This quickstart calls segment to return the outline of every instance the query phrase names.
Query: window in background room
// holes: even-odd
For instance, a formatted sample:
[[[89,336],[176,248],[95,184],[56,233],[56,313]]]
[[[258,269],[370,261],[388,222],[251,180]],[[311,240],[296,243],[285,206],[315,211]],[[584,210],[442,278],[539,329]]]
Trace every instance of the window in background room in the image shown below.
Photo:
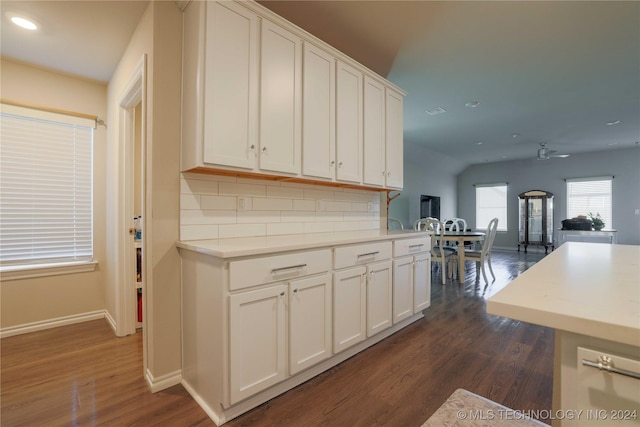
[[[496,184],[476,184],[476,229],[485,229],[489,223],[493,218],[498,218],[498,231],[507,231],[507,183],[498,183]]]
[[[93,133],[96,120],[5,104],[1,104],[0,116],[0,267],[3,271],[15,268],[28,268],[93,261],[93,207],[92,203],[93,185]]]
[[[603,220],[606,228],[612,228],[612,184],[613,176],[597,177],[574,179],[566,179],[567,191],[567,218],[573,218],[579,215],[587,216],[591,212],[594,216],[599,214]]]

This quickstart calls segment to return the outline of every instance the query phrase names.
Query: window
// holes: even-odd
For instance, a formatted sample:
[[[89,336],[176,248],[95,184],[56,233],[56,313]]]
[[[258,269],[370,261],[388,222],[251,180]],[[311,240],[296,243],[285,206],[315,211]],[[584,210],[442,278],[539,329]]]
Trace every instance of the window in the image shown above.
[[[480,184],[476,185],[476,229],[485,229],[489,223],[493,218],[498,218],[498,226],[497,230],[502,231],[507,231],[507,183],[500,183],[498,184]]]
[[[606,228],[612,228],[612,184],[613,176],[607,177],[597,177],[577,179],[567,179],[567,218],[573,218],[579,215],[588,215],[591,211],[594,215],[599,214],[603,220]]]
[[[93,261],[93,214],[92,205],[93,183],[93,132],[95,124],[93,120],[10,105],[2,104],[0,114],[0,266],[3,272],[12,270],[82,262]]]

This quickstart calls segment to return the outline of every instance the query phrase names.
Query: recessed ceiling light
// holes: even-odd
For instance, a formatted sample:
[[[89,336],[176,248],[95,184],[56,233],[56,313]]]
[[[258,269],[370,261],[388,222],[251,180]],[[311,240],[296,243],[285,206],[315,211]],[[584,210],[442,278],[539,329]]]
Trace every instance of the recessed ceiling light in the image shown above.
[[[430,115],[435,115],[445,113],[446,111],[447,110],[442,107],[439,106],[434,108],[425,110],[425,114],[426,113]]]
[[[480,105],[480,102],[478,101],[473,101],[465,103],[465,106],[469,108],[475,108]]]
[[[25,17],[14,14],[7,14],[7,15],[11,21],[12,22],[16,25],[22,28],[33,31],[33,30],[37,30],[38,28],[37,24],[32,20]]]
[[[480,141],[479,141],[475,143],[477,144],[475,145],[481,145],[484,143]]]
[[[619,124],[622,121],[618,120],[614,120],[616,121],[612,121],[606,122],[607,127],[608,126],[611,126]]]
[[[618,144],[615,142],[611,142],[606,145],[610,146],[614,146]]]
[[[520,136],[520,135],[519,133],[515,133],[511,135],[513,136],[511,137],[516,138]]]

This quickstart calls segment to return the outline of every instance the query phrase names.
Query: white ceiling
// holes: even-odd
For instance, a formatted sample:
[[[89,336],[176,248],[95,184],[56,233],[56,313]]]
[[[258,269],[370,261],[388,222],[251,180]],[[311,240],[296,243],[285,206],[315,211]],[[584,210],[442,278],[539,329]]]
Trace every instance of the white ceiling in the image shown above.
[[[409,147],[421,146],[456,159],[466,164],[534,158],[540,142],[546,142],[549,148],[569,154],[637,146],[640,139],[640,2],[632,1],[468,1],[260,1],[266,6],[387,78],[408,92],[405,102],[405,144]],[[2,1],[2,55],[106,82],[111,76],[124,49],[147,5],[146,1]],[[35,18],[44,27],[41,32],[27,35],[7,22],[5,11],[23,12]],[[447,113],[431,116],[424,110],[442,106]],[[480,101],[477,108],[464,107],[470,101]],[[605,123],[620,119],[620,124],[609,127]]]

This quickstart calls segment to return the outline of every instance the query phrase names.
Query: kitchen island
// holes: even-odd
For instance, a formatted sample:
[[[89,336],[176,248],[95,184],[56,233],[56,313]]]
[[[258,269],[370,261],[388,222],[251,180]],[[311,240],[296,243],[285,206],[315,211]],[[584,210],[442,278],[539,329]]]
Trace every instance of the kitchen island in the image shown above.
[[[613,425],[617,426],[640,425],[640,379],[634,378],[640,371],[640,246],[568,242],[550,254],[487,301],[487,313],[523,321],[555,329],[555,350],[552,426],[596,426]]]

